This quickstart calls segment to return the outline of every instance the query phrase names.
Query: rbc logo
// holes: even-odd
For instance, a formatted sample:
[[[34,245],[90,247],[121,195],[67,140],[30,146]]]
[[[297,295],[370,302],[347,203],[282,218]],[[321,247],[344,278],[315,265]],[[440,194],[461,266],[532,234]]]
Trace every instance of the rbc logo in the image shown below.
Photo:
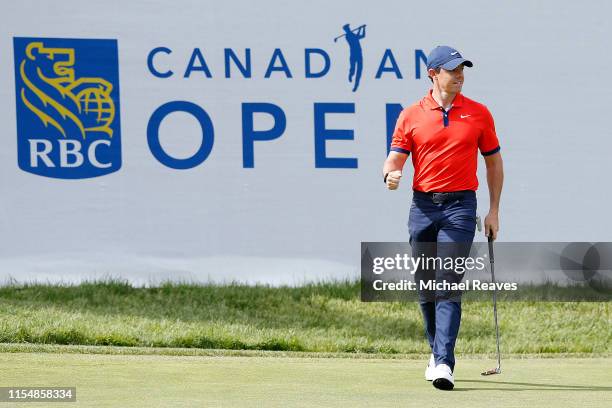
[[[19,168],[27,172],[48,177],[70,179],[90,178],[116,172],[121,166],[121,152],[119,90],[117,40],[58,39],[40,38],[22,38],[14,37],[18,155]]]

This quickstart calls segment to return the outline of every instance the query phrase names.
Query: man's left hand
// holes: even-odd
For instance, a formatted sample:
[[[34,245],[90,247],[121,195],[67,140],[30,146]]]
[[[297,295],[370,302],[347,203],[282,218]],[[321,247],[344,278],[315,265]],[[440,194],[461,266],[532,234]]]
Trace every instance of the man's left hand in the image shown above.
[[[497,239],[497,234],[499,230],[499,219],[497,213],[489,212],[485,218],[485,234],[487,237],[492,236],[493,240]]]

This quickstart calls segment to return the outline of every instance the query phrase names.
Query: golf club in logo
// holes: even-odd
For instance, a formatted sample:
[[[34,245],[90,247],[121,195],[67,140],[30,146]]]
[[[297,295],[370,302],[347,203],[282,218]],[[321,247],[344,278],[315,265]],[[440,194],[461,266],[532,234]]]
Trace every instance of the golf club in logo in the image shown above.
[[[42,176],[74,179],[101,176],[118,170],[121,165],[117,42],[112,40],[50,39],[46,38],[14,38],[17,117],[18,163],[22,170]]]
[[[348,76],[349,83],[353,83],[353,87],[352,91],[354,92],[358,89],[363,69],[363,55],[360,41],[366,36],[366,25],[362,25],[354,29],[351,29],[349,24],[343,25],[344,34],[334,38],[334,42],[343,37],[344,37],[349,47],[349,78]]]

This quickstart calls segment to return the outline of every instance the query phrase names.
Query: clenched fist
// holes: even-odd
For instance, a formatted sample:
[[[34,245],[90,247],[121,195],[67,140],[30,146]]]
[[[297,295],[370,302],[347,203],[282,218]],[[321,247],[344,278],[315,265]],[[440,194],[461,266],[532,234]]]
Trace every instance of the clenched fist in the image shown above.
[[[387,174],[386,183],[388,189],[391,190],[395,190],[398,188],[400,180],[402,176],[402,174],[401,170],[394,170],[396,171],[392,171]]]

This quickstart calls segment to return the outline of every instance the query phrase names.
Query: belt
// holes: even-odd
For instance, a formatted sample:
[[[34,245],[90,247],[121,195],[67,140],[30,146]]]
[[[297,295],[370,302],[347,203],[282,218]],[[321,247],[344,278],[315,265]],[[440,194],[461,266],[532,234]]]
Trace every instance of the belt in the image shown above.
[[[431,200],[434,204],[441,204],[449,201],[461,199],[472,196],[475,197],[475,192],[472,190],[466,190],[451,192],[422,192],[417,190],[413,190],[414,194],[414,197]]]

